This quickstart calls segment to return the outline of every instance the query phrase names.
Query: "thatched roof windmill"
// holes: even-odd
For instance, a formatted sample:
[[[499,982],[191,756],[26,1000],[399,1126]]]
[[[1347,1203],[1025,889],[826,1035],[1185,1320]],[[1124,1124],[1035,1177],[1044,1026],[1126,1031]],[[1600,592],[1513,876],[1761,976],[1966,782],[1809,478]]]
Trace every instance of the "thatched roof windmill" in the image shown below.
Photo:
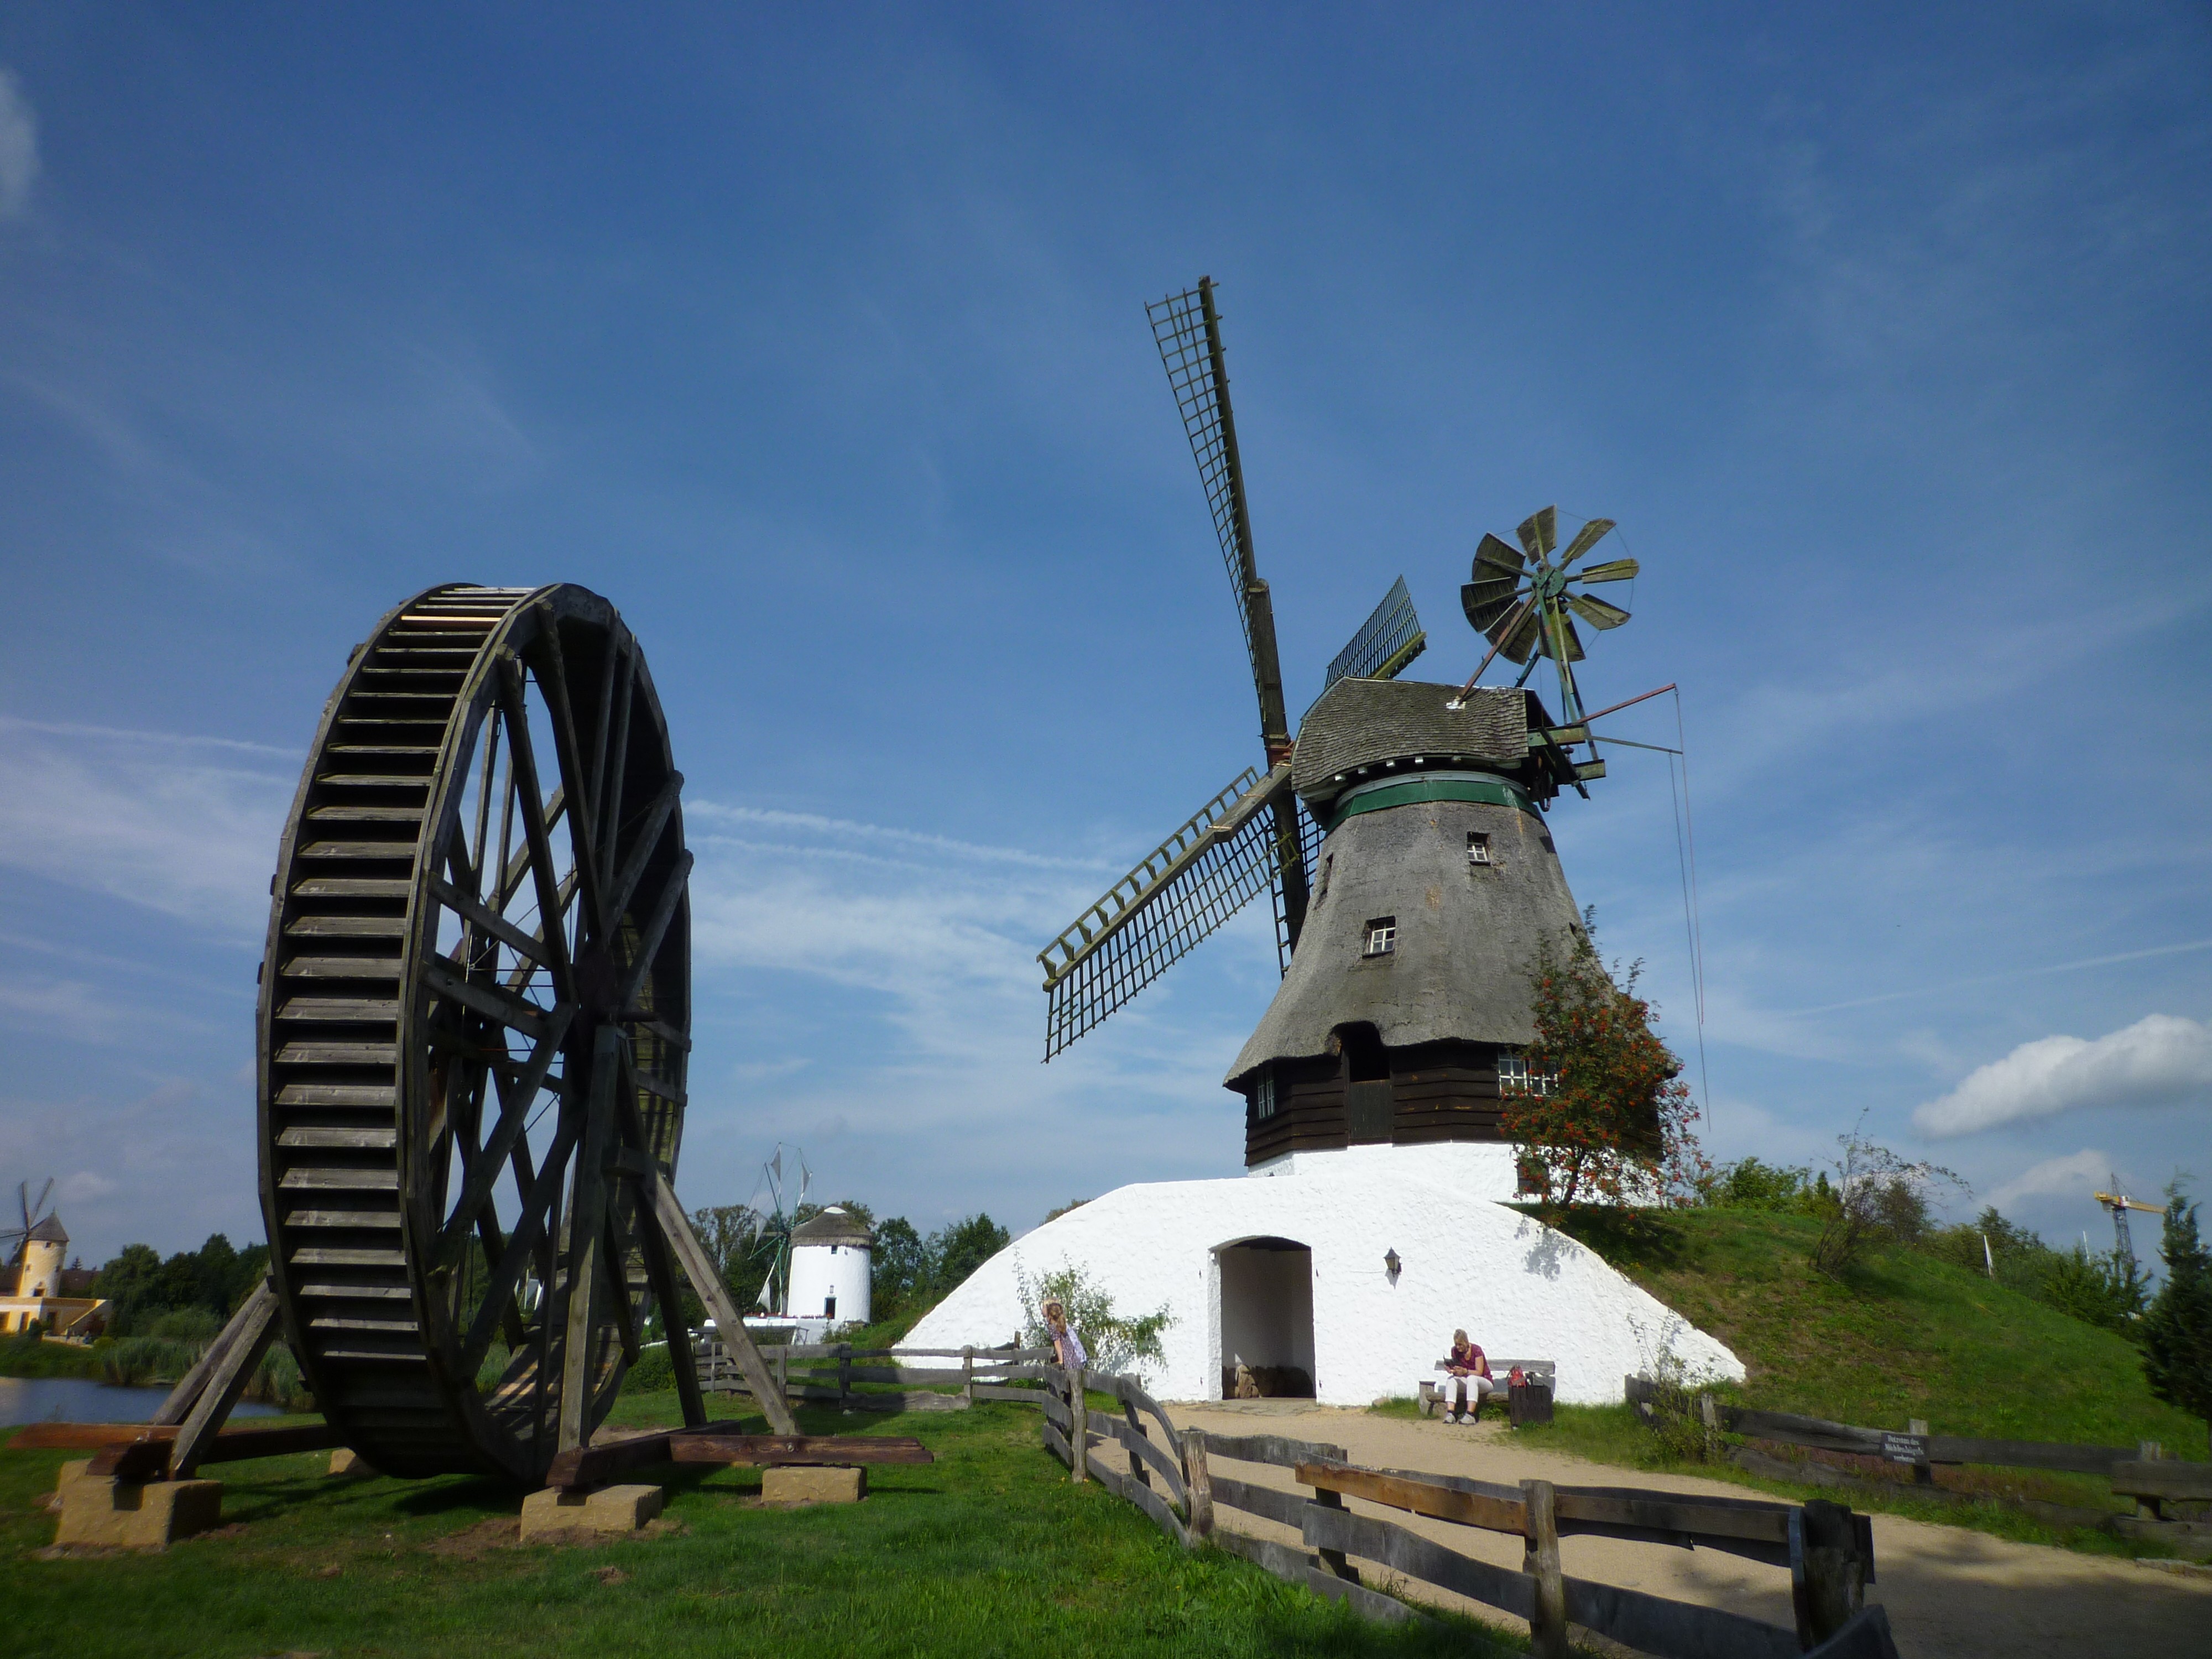
[[[1212,285],[1207,280],[1148,309],[1200,473],[1236,598],[1258,700],[1266,769],[1243,772],[1041,953],[1048,998],[1047,1060],[1094,1028],[1264,890],[1273,895],[1284,983],[1224,1081],[1247,1101],[1247,1164],[1266,1164],[1289,1152],[1364,1144],[1496,1139],[1499,1090],[1543,1086],[1515,1058],[1532,1036],[1526,968],[1540,939],[1576,929],[1579,916],[1544,817],[1553,799],[1604,775],[1604,761],[1571,753],[1590,738],[1572,665],[1585,654],[1574,618],[1603,630],[1629,619],[1626,611],[1574,588],[1636,575],[1632,559],[1577,568],[1613,523],[1591,520],[1561,553],[1548,506],[1519,526],[1519,547],[1485,536],[1462,603],[1492,647],[1465,687],[1396,679],[1426,644],[1401,577],[1328,668],[1324,690],[1292,736],[1284,702],[1270,590],[1259,575]],[[1561,713],[1556,720],[1526,683],[1540,660],[1556,668]],[[1498,655],[1523,666],[1516,685],[1480,688],[1474,683]]]

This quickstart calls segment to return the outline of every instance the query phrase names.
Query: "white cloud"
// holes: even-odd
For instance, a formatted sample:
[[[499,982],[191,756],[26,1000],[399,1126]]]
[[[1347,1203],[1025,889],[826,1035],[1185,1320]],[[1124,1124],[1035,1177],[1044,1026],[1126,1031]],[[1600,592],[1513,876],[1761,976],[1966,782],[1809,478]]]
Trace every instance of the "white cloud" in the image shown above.
[[[2156,1014],[2094,1042],[2057,1035],[2022,1044],[2010,1054],[1973,1072],[1954,1091],[1915,1110],[1914,1123],[1923,1133],[1937,1137],[1963,1135],[2010,1124],[2051,1117],[2069,1110],[2094,1106],[2166,1106],[2202,1100],[2212,1092],[2212,1027],[2183,1018]]]
[[[2113,1177],[2113,1162],[2106,1153],[2090,1147],[2071,1154],[2044,1160],[1990,1191],[1990,1201],[2001,1209],[2025,1200],[2051,1195],[2082,1199]]]
[[[27,210],[31,191],[40,168],[36,118],[15,76],[0,67],[0,220],[19,216]]]
[[[229,935],[251,936],[259,932],[283,819],[297,777],[282,751],[237,742],[85,726],[52,726],[0,716],[0,865],[131,901]]]

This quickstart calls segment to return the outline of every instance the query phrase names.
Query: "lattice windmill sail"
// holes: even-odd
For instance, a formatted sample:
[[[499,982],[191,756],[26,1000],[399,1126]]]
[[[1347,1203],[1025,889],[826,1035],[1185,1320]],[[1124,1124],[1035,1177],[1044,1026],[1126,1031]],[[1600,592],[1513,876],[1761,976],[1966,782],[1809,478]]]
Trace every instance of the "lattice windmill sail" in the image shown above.
[[[1291,787],[1291,750],[1269,586],[1257,572],[1247,496],[1212,281],[1203,277],[1197,287],[1147,307],[1152,328],[1203,485],[1237,611],[1258,703],[1265,770],[1244,769],[1039,953],[1048,996],[1047,1060],[1113,1013],[1264,890],[1274,896],[1279,963],[1285,972],[1304,926],[1320,831]],[[1402,576],[1330,667],[1330,682],[1348,674],[1388,679],[1419,655],[1425,641]]]

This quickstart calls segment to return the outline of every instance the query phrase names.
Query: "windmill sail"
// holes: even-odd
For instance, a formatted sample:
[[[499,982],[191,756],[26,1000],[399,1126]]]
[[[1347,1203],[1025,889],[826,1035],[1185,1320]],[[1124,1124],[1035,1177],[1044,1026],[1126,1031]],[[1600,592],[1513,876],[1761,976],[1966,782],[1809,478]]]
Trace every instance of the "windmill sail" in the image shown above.
[[[1425,638],[1401,574],[1354,636],[1328,666],[1323,690],[1342,678],[1392,679],[1425,649]]]
[[[1263,777],[1249,768],[1104,895],[1039,955],[1048,995],[1047,1061],[1100,1024],[1275,881],[1282,853],[1276,845],[1276,814],[1270,809],[1288,788],[1291,767],[1285,761]],[[1302,850],[1294,846],[1288,853],[1304,872]]]

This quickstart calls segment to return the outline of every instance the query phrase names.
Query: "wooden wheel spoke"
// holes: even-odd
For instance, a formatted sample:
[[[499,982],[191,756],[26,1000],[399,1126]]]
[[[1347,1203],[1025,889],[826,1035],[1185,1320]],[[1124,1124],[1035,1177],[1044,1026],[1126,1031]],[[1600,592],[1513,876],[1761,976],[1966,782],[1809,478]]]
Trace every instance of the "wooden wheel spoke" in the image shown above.
[[[626,1013],[631,1008],[685,890],[694,858],[687,849],[676,861],[656,900],[653,909],[641,931],[636,953],[623,977],[615,1006]]]
[[[526,933],[501,915],[491,911],[468,894],[455,888],[452,884],[433,878],[431,893],[477,929],[505,944],[518,955],[540,966],[550,965],[551,954],[540,933]]]
[[[497,1083],[501,1105],[501,1115],[490,1135],[469,1161],[461,1191],[439,1235],[436,1260],[446,1267],[454,1267],[465,1249],[468,1229],[490,1197],[501,1165],[507,1163],[542,1090],[546,1075],[574,1012],[572,1004],[557,1004],[548,1018],[546,1032],[512,1085],[501,1077]]]
[[[585,779],[568,692],[564,659],[556,624],[548,617],[539,636],[551,671],[537,676],[551,718],[556,749],[565,777]],[[569,813],[569,834],[585,906],[585,919],[593,939],[604,938],[607,920],[601,901],[594,813],[599,803],[590,796],[588,782],[584,809]],[[520,665],[518,660],[514,673],[516,700],[520,702]]]
[[[557,919],[562,913],[547,821],[538,805],[541,799],[532,747],[526,730],[521,663],[511,655],[503,661],[501,693],[512,731],[512,752],[520,787],[523,823],[538,895],[544,942],[553,958],[549,963],[558,1000],[574,1001],[574,973]],[[578,870],[587,867],[582,846],[576,847]],[[579,824],[572,813],[570,832],[573,842]]]
[[[511,902],[531,872],[531,853],[526,839],[524,847],[514,851],[505,861],[497,905],[501,910]],[[567,810],[566,786],[557,786],[544,805],[543,817],[548,834],[561,822]],[[511,813],[515,803],[515,793],[511,784],[502,811]],[[507,837],[503,830],[503,845]]]
[[[502,1026],[516,1030],[534,1041],[542,1041],[550,1026],[550,1012],[501,985],[477,979],[468,978],[445,964],[445,958],[436,958],[424,963],[423,981],[432,991]]]
[[[562,1121],[548,1152],[544,1164],[524,1198],[522,1212],[501,1255],[488,1276],[485,1296],[462,1342],[459,1357],[465,1375],[479,1368],[500,1322],[500,1303],[513,1297],[522,1273],[539,1244],[551,1237],[558,1219],[550,1213],[557,1204],[568,1162],[581,1127],[582,1113],[564,1112]]]
[[[673,771],[648,808],[623,863],[610,884],[607,901],[609,915],[618,921],[627,911],[631,897],[652,854],[659,843],[679,798],[684,781],[683,774]]]
[[[635,651],[625,648],[617,677],[612,738],[604,768],[595,784],[594,803],[598,811],[596,842],[607,860],[606,873],[611,881],[627,768],[631,704],[635,684],[637,661]],[[607,926],[614,926],[620,916],[620,907],[610,903],[602,915]]]

